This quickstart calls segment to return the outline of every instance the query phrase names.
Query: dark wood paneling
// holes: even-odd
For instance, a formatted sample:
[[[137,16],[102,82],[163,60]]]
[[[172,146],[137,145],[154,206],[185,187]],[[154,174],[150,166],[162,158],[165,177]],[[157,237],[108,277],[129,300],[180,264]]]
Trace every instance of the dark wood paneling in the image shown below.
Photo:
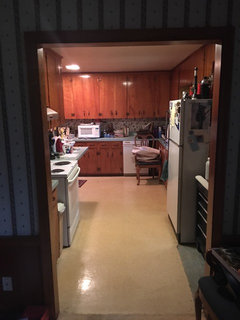
[[[188,91],[188,92],[194,81],[194,77],[193,74],[195,65],[198,69],[198,83],[202,80],[204,76],[210,76],[213,70],[213,66],[215,57],[214,53],[215,49],[215,44],[209,44],[199,49],[192,54],[176,67],[172,70],[171,75],[171,99],[178,99],[182,97],[182,91]]]
[[[13,291],[3,291],[2,285],[0,288],[0,310],[3,311],[23,310],[27,305],[40,305],[44,303],[42,280],[40,245],[39,237],[14,237],[12,238],[0,238],[0,253],[1,257],[0,270],[0,278],[7,276],[12,277]]]

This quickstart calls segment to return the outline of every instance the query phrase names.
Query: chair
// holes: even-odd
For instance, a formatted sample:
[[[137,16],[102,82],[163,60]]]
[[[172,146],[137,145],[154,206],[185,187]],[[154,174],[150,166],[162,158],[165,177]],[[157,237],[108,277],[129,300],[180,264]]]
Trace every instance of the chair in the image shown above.
[[[140,183],[140,169],[143,168],[147,168],[152,169],[152,174],[154,180],[154,169],[158,169],[158,176],[159,182],[160,184],[161,171],[162,165],[160,156],[156,159],[149,161],[142,161],[136,154],[135,159],[136,174],[137,182],[138,180],[137,185],[141,184]],[[156,148],[156,141],[153,135],[151,134],[137,134],[135,137],[135,146],[148,146],[154,148]]]
[[[220,294],[219,287],[215,281],[212,276],[206,276],[199,279],[198,285],[198,289],[195,295],[195,310],[196,320],[201,320],[202,310],[203,308],[207,320],[240,320],[240,310],[236,303],[230,299],[227,298]]]

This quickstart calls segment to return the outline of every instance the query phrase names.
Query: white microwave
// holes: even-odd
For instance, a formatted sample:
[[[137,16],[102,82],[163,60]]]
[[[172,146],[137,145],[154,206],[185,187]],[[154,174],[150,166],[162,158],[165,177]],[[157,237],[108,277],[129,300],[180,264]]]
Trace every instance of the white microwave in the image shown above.
[[[99,138],[100,136],[100,125],[98,124],[99,125],[85,124],[81,124],[83,125],[78,125],[78,138]]]

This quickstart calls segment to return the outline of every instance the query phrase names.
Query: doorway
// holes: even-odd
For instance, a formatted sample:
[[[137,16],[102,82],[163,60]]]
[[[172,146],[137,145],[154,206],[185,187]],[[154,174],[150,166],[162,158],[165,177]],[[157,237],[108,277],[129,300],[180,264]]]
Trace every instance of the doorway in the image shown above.
[[[223,136],[227,133],[228,114],[226,109],[227,101],[229,102],[231,81],[231,69],[230,65],[232,51],[233,35],[230,30],[221,28],[208,28],[196,33],[195,30],[188,29],[186,34],[186,30],[182,29],[176,30],[160,30],[95,32],[54,32],[26,33],[25,37],[26,41],[26,52],[28,64],[29,97],[32,108],[31,116],[33,128],[34,151],[36,168],[36,178],[39,183],[37,187],[39,204],[38,208],[41,213],[40,220],[40,235],[42,250],[42,262],[44,291],[43,293],[45,302],[52,307],[52,314],[53,318],[58,312],[58,295],[56,287],[56,271],[49,260],[49,252],[50,244],[45,240],[46,234],[45,229],[48,224],[48,204],[51,197],[50,182],[49,155],[47,138],[45,134],[46,130],[46,115],[40,103],[41,99],[40,92],[37,56],[37,51],[41,43],[86,43],[113,42],[113,39],[118,42],[135,41],[150,43],[158,41],[166,43],[178,43],[182,41],[186,43],[193,42],[211,41],[221,43],[223,49],[218,52],[222,64],[217,65],[216,73],[219,77],[219,80],[215,82],[213,112],[212,118],[213,130],[210,149],[210,155],[213,160],[210,170],[209,213],[208,247],[221,244],[221,229],[223,216],[224,186],[225,168],[223,159],[216,161],[216,154],[226,155],[226,141]],[[42,139],[39,142],[39,132]],[[218,195],[218,201],[215,200]]]

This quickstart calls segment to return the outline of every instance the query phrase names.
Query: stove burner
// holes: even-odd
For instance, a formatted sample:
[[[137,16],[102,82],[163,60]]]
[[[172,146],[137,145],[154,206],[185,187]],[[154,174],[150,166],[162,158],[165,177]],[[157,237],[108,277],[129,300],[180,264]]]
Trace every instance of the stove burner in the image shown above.
[[[60,162],[56,162],[53,164],[59,166],[66,165],[67,165],[71,163],[70,161],[58,161]]]
[[[65,171],[62,169],[54,169],[50,172],[54,173],[58,173],[63,172]]]

